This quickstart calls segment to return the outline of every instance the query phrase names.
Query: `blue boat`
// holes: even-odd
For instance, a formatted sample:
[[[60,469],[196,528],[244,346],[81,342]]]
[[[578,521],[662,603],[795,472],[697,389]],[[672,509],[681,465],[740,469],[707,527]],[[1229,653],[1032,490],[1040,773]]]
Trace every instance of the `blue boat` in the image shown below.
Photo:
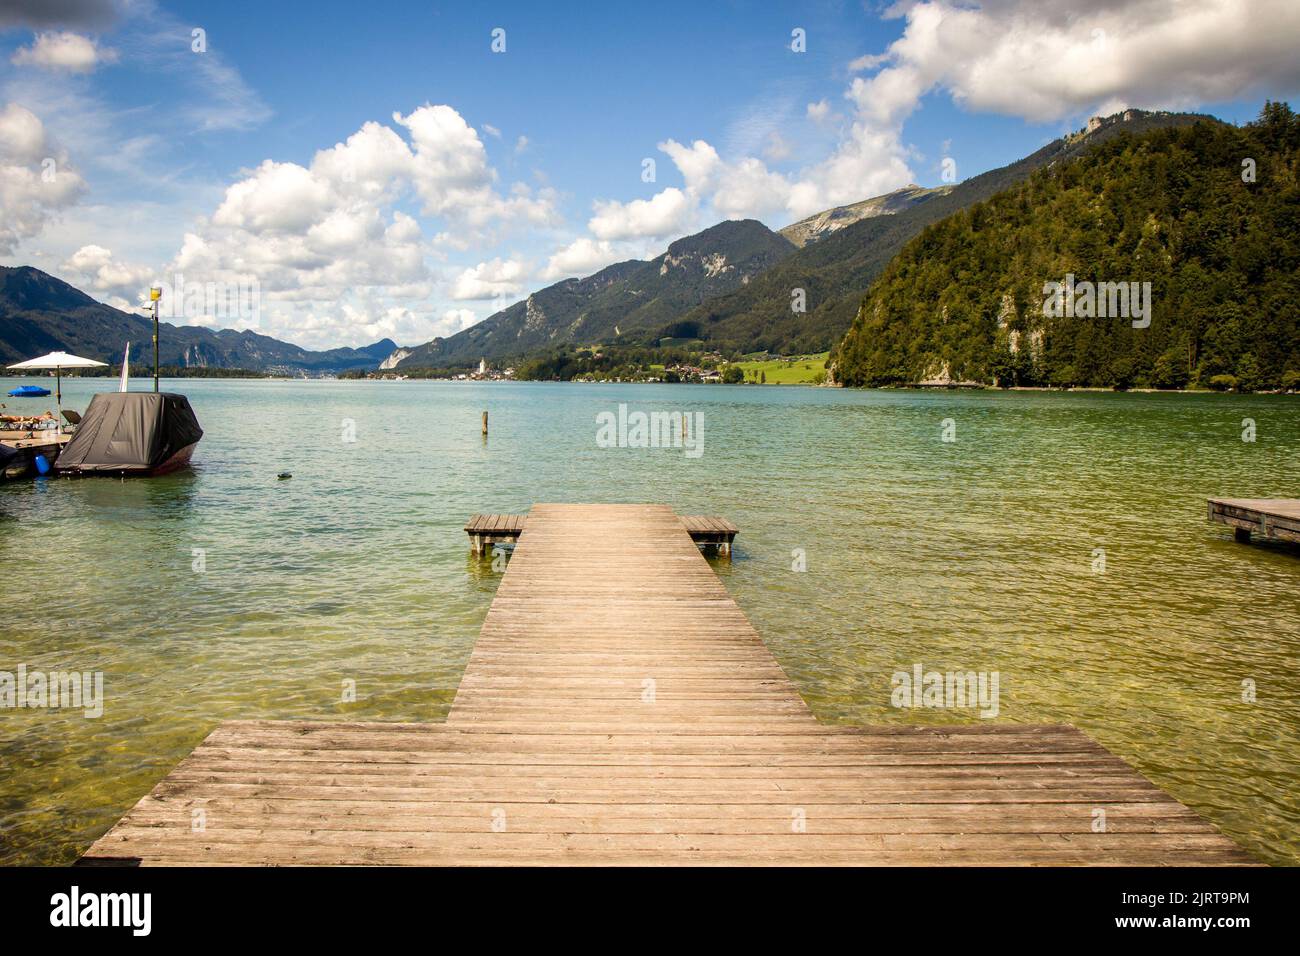
[[[37,386],[27,385],[23,385],[10,390],[7,394],[11,397],[36,397],[49,396],[51,393],[49,389]]]

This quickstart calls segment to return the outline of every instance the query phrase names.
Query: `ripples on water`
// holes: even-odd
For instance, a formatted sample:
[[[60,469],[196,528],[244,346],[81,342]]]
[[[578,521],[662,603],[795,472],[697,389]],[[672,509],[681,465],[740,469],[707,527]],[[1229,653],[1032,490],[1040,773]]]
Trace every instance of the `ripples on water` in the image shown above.
[[[172,382],[189,395],[206,432],[192,471],[150,480],[82,479],[0,485],[0,575],[9,597],[0,631],[0,669],[104,671],[106,713],[96,721],[68,711],[0,711],[0,862],[69,863],[224,718],[440,720],[446,713],[499,577],[469,556],[462,523],[474,511],[526,511],[534,501],[659,501],[686,513],[722,513],[741,526],[734,562],[714,566],[820,718],[861,723],[977,720],[970,712],[891,709],[890,676],[899,669],[1000,671],[1000,721],[1075,723],[1269,862],[1300,863],[1300,626],[1300,551],[1241,544],[1203,518],[1207,495],[1299,497],[1300,430],[1295,399],[1271,396],[872,392],[766,387],[223,381]],[[705,455],[695,461],[674,450],[597,449],[595,415],[623,402],[634,408],[704,412]],[[80,408],[108,379],[67,382],[67,405]],[[1258,441],[1241,442],[1242,418],[1257,421]],[[955,420],[957,442],[940,442],[942,419]],[[1242,703],[1242,680],[1256,681],[1258,702]],[[795,548],[807,552],[807,573],[790,571]],[[356,421],[356,443],[342,442],[344,418]],[[1092,572],[1095,548],[1105,548],[1106,574]],[[356,681],[357,702],[343,703],[343,681]],[[491,439],[480,437],[481,410],[491,411]],[[196,574],[194,548],[202,549],[207,570]]]

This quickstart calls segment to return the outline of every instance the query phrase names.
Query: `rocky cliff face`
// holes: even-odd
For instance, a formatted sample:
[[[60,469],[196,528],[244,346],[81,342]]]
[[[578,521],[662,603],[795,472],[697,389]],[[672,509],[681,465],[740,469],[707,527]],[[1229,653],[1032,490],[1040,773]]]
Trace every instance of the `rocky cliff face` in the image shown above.
[[[852,204],[828,209],[781,229],[780,233],[798,247],[802,247],[861,220],[877,216],[897,214],[935,197],[945,195],[953,189],[952,185],[929,188],[923,188],[913,183],[903,188],[887,194]]]

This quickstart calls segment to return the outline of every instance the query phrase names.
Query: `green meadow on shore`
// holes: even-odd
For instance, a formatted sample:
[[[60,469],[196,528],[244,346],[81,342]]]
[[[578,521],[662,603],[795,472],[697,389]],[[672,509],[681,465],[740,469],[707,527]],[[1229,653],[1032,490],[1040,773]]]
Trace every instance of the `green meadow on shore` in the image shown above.
[[[732,363],[742,369],[747,383],[757,380],[760,384],[803,385],[825,384],[827,376],[826,366],[829,355],[828,351],[816,354],[801,356],[793,360],[774,359],[736,362]]]

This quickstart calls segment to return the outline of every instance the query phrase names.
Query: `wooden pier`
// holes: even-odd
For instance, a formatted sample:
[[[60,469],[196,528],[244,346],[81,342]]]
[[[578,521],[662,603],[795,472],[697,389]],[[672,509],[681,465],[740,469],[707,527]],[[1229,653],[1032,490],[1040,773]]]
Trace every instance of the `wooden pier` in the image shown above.
[[[1252,861],[1235,843],[1072,727],[980,723],[948,727],[854,727],[819,723],[723,586],[674,512],[663,506],[550,504],[532,508],[480,633],[447,721],[441,724],[266,721],[224,722],[84,855],[84,864],[629,864],[1093,864],[1238,864]]]
[[[465,524],[464,529],[470,538],[472,552],[477,555],[483,555],[488,548],[497,543],[512,543],[516,541],[524,529],[527,516],[511,514],[481,514],[475,513]],[[716,516],[684,515],[678,517],[686,531],[696,543],[714,546],[719,554],[729,556],[738,528],[727,520]]]
[[[1207,500],[1207,520],[1222,523],[1233,528],[1236,540],[1246,543],[1250,543],[1253,533],[1264,539],[1300,543],[1300,499],[1224,499],[1212,498]]]

